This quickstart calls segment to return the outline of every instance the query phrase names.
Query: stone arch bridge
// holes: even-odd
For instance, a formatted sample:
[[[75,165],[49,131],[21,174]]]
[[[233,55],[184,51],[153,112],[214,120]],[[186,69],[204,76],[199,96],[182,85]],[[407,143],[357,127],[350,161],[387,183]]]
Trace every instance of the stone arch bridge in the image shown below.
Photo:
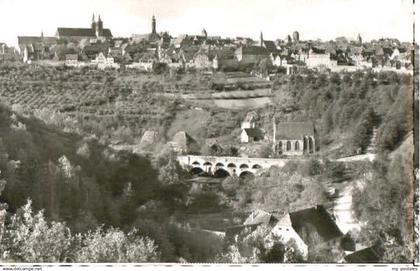
[[[267,170],[272,166],[283,167],[289,159],[254,158],[232,157],[204,156],[186,155],[184,156],[178,156],[178,161],[183,168],[193,173],[199,174],[197,173],[205,172],[216,177],[237,176],[243,177],[251,175],[256,175]]]

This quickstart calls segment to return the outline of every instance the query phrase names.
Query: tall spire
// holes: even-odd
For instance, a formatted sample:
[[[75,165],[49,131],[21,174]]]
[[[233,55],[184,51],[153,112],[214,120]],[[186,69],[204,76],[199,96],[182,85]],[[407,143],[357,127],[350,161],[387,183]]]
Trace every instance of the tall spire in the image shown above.
[[[156,19],[154,15],[152,17],[152,34],[156,34]]]
[[[102,22],[100,14],[98,16],[98,20],[96,24],[96,29],[97,37],[101,36],[102,35],[103,27],[103,22]]]
[[[263,37],[263,33],[261,30],[260,35],[260,46],[263,47],[263,43],[264,41]]]
[[[96,27],[95,16],[93,12],[92,16],[91,29],[96,30]]]

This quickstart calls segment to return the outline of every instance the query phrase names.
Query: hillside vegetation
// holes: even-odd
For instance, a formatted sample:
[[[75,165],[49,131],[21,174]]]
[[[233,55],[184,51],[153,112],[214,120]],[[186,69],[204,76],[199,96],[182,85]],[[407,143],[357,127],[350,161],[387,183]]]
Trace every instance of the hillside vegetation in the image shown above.
[[[6,180],[6,184],[2,183],[3,192],[0,199],[7,204],[7,235],[2,236],[8,240],[3,240],[4,246],[0,246],[1,254],[11,258],[1,258],[7,261],[31,261],[35,262],[76,261],[88,262],[119,261],[178,261],[181,256],[185,261],[196,262],[211,261],[221,249],[221,240],[198,229],[193,231],[184,227],[182,218],[179,223],[176,212],[194,213],[199,211],[194,204],[201,199],[192,198],[190,206],[186,204],[188,187],[181,183],[176,185],[164,185],[159,179],[160,174],[149,158],[125,152],[116,152],[101,144],[94,138],[84,138],[78,135],[61,132],[34,118],[27,119],[12,112],[4,106],[0,106],[0,162],[1,178]],[[31,231],[38,228],[46,242],[23,242],[15,238],[39,238]],[[63,242],[56,252],[51,251],[49,242]],[[122,249],[109,255],[109,247],[118,246]],[[32,250],[45,249],[45,252],[38,254],[31,254]],[[92,242],[102,243],[103,247],[92,247]],[[27,237],[18,231],[28,228]],[[70,233],[82,233],[79,237]],[[126,250],[133,251],[130,255]]]
[[[386,73],[359,72],[328,75],[310,72],[281,77],[274,82],[272,104],[263,108],[256,109],[258,125],[271,135],[273,117],[279,121],[314,121],[321,150],[314,156],[323,160],[322,166],[317,159],[309,159],[301,164],[290,162],[282,169],[274,169],[251,181],[228,178],[218,186],[197,189],[183,181],[191,177],[176,164],[176,154],[163,145],[178,131],[185,130],[199,142],[204,154],[238,155],[240,124],[248,110],[208,106],[179,98],[175,95],[171,98],[163,97],[163,93],[204,92],[212,88],[212,76],[199,74],[146,74],[129,71],[99,71],[88,69],[68,69],[30,65],[0,65],[0,98],[10,108],[0,106],[0,174],[7,182],[0,200],[8,204],[9,217],[24,212],[44,210],[45,220],[63,223],[72,232],[85,234],[85,240],[129,233],[136,227],[139,231],[131,234],[142,239],[127,239],[145,249],[149,260],[172,261],[209,262],[229,252],[223,240],[201,230],[199,225],[209,225],[219,230],[225,224],[233,224],[248,211],[259,208],[283,213],[304,207],[308,204],[330,204],[330,199],[326,196],[328,185],[373,175],[366,179],[366,186],[355,194],[357,216],[367,224],[360,238],[365,244],[391,236],[397,242],[389,251],[403,250],[402,261],[410,258],[407,249],[411,230],[406,223],[412,218],[398,215],[409,213],[410,207],[406,195],[411,192],[409,171],[411,166],[395,153],[390,160],[388,154],[396,149],[413,129],[413,108],[418,108],[418,100],[413,100],[413,77],[390,72]],[[136,144],[145,130],[158,130],[159,140],[148,157],[110,150],[109,144]],[[363,162],[350,169],[329,159],[366,152],[370,143],[375,146],[380,158],[372,164]],[[373,129],[377,129],[376,142],[371,142]],[[205,146],[208,140],[220,146]],[[93,255],[87,252],[72,259]],[[73,235],[69,235],[67,241],[73,244]],[[134,260],[123,254],[120,259]],[[279,199],[278,193],[288,195]],[[31,205],[26,204],[29,197],[32,201]],[[97,228],[104,223],[103,231]]]
[[[218,108],[175,98],[162,97],[162,93],[182,93],[190,91],[198,93],[204,88],[210,89],[211,85],[220,81],[219,74],[213,76],[196,74],[146,74],[130,71],[99,71],[88,69],[69,69],[31,65],[23,66],[17,65],[13,66],[1,65],[0,70],[0,94],[4,101],[20,113],[31,113],[47,122],[65,130],[85,135],[93,134],[105,142],[132,144],[137,142],[146,129],[158,131],[162,141],[170,139],[173,134],[180,130],[189,130],[201,143],[206,139],[234,134],[247,111],[242,109]],[[408,75],[399,75],[393,72],[367,73],[361,72],[333,74],[329,76],[308,71],[303,74],[281,77],[274,82],[272,104],[256,110],[260,117],[258,124],[271,135],[273,115],[279,121],[315,121],[322,149],[328,155],[341,156],[365,151],[374,127],[379,128],[378,145],[382,150],[392,150],[412,128],[413,88],[412,77]],[[334,153],[329,152],[336,144],[340,146]],[[193,113],[197,106],[205,111]]]

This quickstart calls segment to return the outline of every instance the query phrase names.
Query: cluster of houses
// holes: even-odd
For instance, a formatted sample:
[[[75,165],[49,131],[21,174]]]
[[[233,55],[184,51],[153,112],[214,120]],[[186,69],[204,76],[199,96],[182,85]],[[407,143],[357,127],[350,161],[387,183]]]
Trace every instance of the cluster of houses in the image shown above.
[[[18,61],[20,58],[18,50],[16,48],[7,46],[7,44],[5,43],[0,42],[0,61]]]
[[[255,143],[268,142],[273,145],[273,151],[276,155],[293,156],[299,156],[314,153],[318,150],[318,141],[316,131],[313,122],[282,122],[276,123],[273,119],[273,133],[272,137],[268,135],[265,130],[257,126],[257,114],[253,111],[247,113],[241,125],[241,132],[239,137],[240,145],[251,145]],[[167,144],[177,153],[182,155],[189,154],[200,154],[202,146],[189,134],[185,131],[178,131]],[[158,136],[156,131],[147,130],[143,135],[140,141],[140,149],[144,149],[154,145],[158,142]],[[212,146],[218,144],[213,142]],[[243,156],[247,154],[240,154]]]
[[[369,247],[358,244],[353,240],[351,236],[341,231],[330,214],[323,205],[317,205],[284,214],[269,213],[263,210],[256,210],[251,213],[241,225],[229,227],[220,235],[224,235],[230,243],[234,244],[244,238],[251,235],[261,227],[268,229],[265,233],[264,240],[264,246],[268,248],[272,247],[275,242],[280,242],[286,245],[293,241],[297,250],[304,260],[308,259],[309,249],[313,249],[314,246],[323,245],[343,251],[342,258],[338,261],[344,263],[371,263],[378,262],[383,252],[380,244],[375,244]]]
[[[331,42],[309,41],[300,41],[298,32],[293,32],[293,38],[289,36],[285,39],[271,40],[265,40],[262,33],[258,41],[243,37],[229,38],[208,35],[205,29],[198,35],[181,35],[172,38],[167,32],[158,33],[156,29],[156,18],[152,18],[152,32],[145,34],[134,34],[128,38],[114,38],[110,29],[104,27],[100,15],[97,21],[93,15],[91,26],[87,28],[57,28],[55,36],[19,36],[18,41],[21,58],[24,62],[41,61],[52,62],[62,62],[70,66],[79,66],[100,63],[102,68],[106,67],[117,68],[122,65],[132,68],[136,68],[150,71],[155,63],[161,63],[173,68],[178,68],[238,70],[244,67],[251,67],[264,61],[270,68],[267,72],[278,70],[290,74],[302,67],[315,68],[326,68],[334,71],[370,68],[385,69],[394,69],[400,71],[410,71],[413,67],[414,46],[409,43],[401,43],[397,40],[385,39],[367,43],[362,42],[360,35],[356,41],[349,41],[341,37]]]

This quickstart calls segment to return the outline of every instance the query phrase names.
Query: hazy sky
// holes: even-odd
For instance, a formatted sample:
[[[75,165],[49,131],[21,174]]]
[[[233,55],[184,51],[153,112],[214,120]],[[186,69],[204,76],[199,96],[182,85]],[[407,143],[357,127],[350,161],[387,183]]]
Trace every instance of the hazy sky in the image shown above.
[[[90,27],[92,13],[100,14],[106,28],[110,28],[114,36],[130,36],[134,33],[149,33],[151,28],[151,15],[156,14],[158,31],[168,31],[175,36],[179,34],[199,34],[204,27],[210,35],[219,35],[225,37],[246,36],[257,39],[262,30],[266,39],[283,38],[295,30],[299,31],[301,39],[318,39],[329,40],[339,36],[355,38],[359,32],[364,40],[391,37],[406,41],[412,41],[413,4],[411,0],[0,0],[0,41],[13,45],[17,44],[17,35],[40,35],[42,29],[45,36],[54,36],[57,27]]]

